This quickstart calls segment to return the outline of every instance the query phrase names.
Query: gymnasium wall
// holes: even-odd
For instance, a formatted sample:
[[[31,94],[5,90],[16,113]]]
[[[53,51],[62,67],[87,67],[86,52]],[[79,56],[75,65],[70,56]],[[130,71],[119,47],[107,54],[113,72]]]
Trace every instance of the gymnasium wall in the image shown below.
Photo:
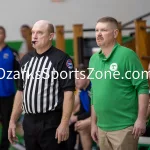
[[[0,14],[0,24],[4,26],[6,28],[7,32],[7,41],[21,40],[20,32],[19,31],[20,26],[25,23],[30,25],[32,26],[34,22],[40,19],[46,19],[50,21],[55,25],[61,25],[59,24],[65,25],[66,30],[72,29],[72,24],[77,23],[83,23],[85,28],[94,28],[97,20],[99,17],[110,15],[116,18],[123,23],[124,23],[134,18],[146,13],[150,11],[149,7],[150,5],[150,0],[94,0],[62,0],[64,1],[59,3],[53,2],[51,1],[53,0],[1,0],[0,9],[1,13]]]
[[[6,28],[7,34],[6,41],[12,45],[18,48],[20,46],[15,44],[19,44],[22,40],[19,29],[22,24],[28,24],[31,26],[38,20],[42,19],[46,19],[50,21],[55,25],[65,25],[65,30],[72,30],[72,25],[76,23],[82,23],[84,26],[84,28],[94,28],[96,22],[98,18],[105,16],[112,16],[124,23],[132,19],[149,12],[150,0],[94,0],[63,0],[63,2],[52,2],[52,0],[10,0],[1,0],[0,9],[1,10],[0,17],[0,25],[2,25]],[[71,34],[65,34],[65,38],[69,40],[74,36],[70,33]],[[89,34],[84,34],[85,37],[91,36],[95,36],[94,32]]]

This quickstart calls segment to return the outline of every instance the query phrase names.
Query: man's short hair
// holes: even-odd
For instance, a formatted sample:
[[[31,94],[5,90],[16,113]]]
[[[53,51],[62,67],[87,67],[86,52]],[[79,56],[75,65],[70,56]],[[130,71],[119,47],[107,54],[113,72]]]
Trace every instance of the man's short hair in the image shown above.
[[[2,30],[5,35],[6,33],[6,31],[4,27],[2,26],[0,26],[0,30]]]
[[[98,19],[97,23],[101,22],[106,23],[110,23],[115,25],[118,30],[119,26],[118,22],[115,18],[111,17],[104,17],[99,19]]]
[[[53,24],[48,23],[50,24],[48,24],[48,29],[49,33],[54,33],[54,28]]]
[[[88,76],[89,72],[87,68],[89,68],[83,64],[79,64],[78,68],[77,66],[77,71],[81,72],[82,71],[84,75]]]
[[[24,24],[21,26],[21,30],[23,28],[30,29],[31,30],[30,26],[26,24]]]

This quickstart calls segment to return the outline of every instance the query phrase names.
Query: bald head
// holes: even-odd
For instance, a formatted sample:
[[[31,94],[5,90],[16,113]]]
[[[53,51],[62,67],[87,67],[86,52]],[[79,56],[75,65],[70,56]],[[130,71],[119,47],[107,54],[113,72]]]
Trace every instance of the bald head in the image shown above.
[[[48,46],[49,48],[51,44],[52,46],[52,42],[54,35],[54,27],[49,21],[45,20],[41,20],[37,21],[33,26],[32,31],[32,39],[33,47],[36,49],[47,49]]]
[[[43,28],[48,29],[46,30],[50,33],[54,33],[54,28],[53,24],[52,24],[47,20],[40,20],[36,22],[33,27],[35,26],[39,26]]]

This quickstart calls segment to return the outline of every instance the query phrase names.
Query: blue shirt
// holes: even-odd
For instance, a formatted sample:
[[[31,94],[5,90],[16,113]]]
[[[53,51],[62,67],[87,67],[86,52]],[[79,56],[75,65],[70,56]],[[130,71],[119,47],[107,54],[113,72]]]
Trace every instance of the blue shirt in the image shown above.
[[[79,96],[80,98],[81,104],[86,112],[90,112],[90,98],[89,94],[91,87],[91,82],[90,82],[87,88],[86,89],[86,90],[81,89]]]
[[[14,94],[15,94],[16,89],[15,91],[14,76],[14,66],[16,59],[15,61],[15,56],[12,50],[7,46],[5,46],[0,52],[0,97],[4,97],[13,95]]]

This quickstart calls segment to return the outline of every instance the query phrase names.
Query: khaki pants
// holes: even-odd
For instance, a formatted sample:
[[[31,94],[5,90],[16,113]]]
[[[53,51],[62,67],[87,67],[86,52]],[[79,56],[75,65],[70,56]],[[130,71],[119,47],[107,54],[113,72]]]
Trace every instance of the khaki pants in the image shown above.
[[[132,134],[133,127],[129,127],[127,128],[126,128],[122,130],[107,132],[104,131],[99,128],[98,130],[98,134],[99,144],[101,150],[137,150],[138,148],[138,139],[134,139],[134,136]]]

